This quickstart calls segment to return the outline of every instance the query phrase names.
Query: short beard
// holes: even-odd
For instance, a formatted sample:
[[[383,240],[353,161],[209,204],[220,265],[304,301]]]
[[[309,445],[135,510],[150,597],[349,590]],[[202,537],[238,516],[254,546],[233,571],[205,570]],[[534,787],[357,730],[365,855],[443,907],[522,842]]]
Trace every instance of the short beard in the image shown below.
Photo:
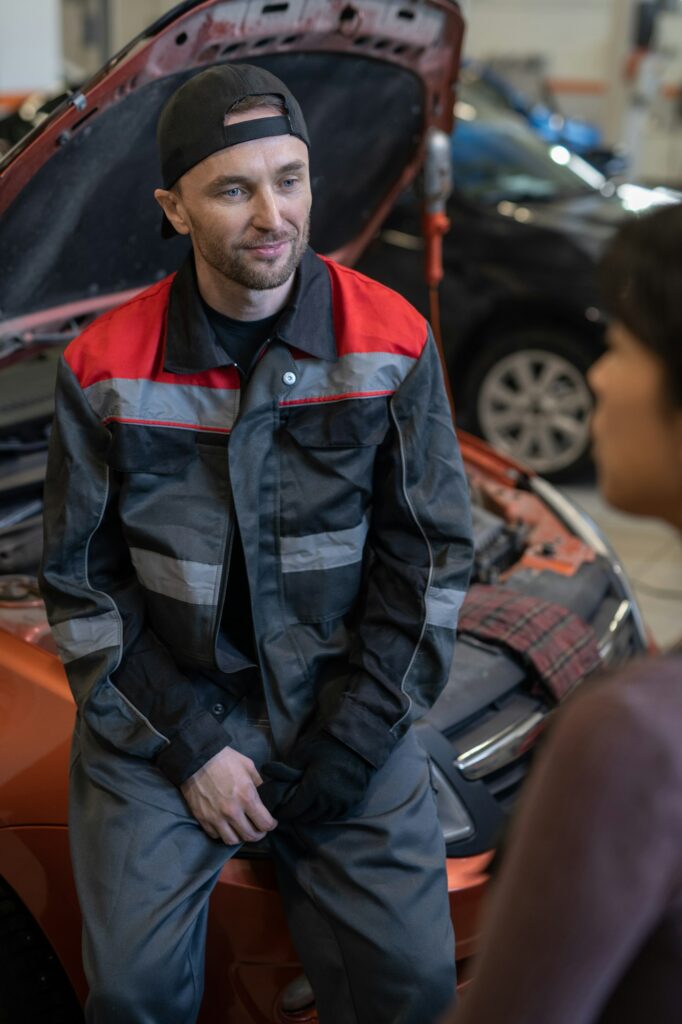
[[[308,244],[310,232],[310,216],[308,216],[301,235],[295,240],[285,264],[281,267],[255,266],[247,262],[242,249],[237,246],[226,250],[223,241],[219,238],[207,237],[201,238],[193,237],[193,242],[197,247],[206,263],[229,280],[251,290],[257,291],[274,289],[286,283],[298,267]],[[273,238],[263,237],[261,244],[282,240]]]

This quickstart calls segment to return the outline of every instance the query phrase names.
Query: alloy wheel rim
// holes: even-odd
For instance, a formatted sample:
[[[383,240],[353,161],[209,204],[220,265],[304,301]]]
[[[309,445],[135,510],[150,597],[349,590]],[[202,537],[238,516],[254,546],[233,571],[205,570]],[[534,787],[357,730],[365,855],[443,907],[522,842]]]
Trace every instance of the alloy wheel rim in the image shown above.
[[[584,375],[576,365],[560,355],[543,349],[523,349],[510,354],[494,364],[483,379],[477,400],[479,424],[486,439],[493,445],[540,473],[551,473],[566,469],[578,461],[589,443],[589,423],[593,400]]]

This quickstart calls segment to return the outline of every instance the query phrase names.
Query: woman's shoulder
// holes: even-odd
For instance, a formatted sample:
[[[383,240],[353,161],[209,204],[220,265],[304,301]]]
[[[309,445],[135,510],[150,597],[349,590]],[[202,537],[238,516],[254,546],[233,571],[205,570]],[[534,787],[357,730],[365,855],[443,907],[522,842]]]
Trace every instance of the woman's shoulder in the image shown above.
[[[665,655],[638,659],[620,670],[583,685],[582,691],[569,701],[557,721],[553,743],[564,751],[579,750],[582,757],[591,757],[605,765],[614,765],[613,770],[624,773],[628,761],[635,770],[646,762],[655,763],[661,771],[682,778],[682,651]]]
[[[665,717],[666,713],[678,708],[682,713],[682,649],[661,655],[637,658],[623,667],[607,673],[584,685],[567,707],[573,714],[581,705],[590,706],[601,705],[636,709],[640,708],[644,714],[651,707]],[[666,698],[665,708],[660,704]]]

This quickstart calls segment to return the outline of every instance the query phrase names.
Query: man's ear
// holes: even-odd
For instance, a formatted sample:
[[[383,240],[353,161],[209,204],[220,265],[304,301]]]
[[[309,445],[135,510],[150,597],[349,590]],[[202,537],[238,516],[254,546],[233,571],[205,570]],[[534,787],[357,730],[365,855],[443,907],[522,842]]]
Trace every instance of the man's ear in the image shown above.
[[[188,235],[190,232],[190,225],[180,196],[175,191],[158,188],[154,192],[154,197],[161,207],[164,213],[177,232],[182,235]]]

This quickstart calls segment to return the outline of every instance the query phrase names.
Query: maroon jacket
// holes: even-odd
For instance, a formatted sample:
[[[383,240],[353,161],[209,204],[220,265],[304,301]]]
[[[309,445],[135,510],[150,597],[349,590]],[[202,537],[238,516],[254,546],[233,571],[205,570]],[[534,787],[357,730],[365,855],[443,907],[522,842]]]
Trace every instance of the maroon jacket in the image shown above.
[[[510,844],[484,923],[484,939],[473,982],[447,1024],[678,1024],[682,1019],[682,653],[653,661],[643,661],[570,702],[535,769],[511,835]]]

